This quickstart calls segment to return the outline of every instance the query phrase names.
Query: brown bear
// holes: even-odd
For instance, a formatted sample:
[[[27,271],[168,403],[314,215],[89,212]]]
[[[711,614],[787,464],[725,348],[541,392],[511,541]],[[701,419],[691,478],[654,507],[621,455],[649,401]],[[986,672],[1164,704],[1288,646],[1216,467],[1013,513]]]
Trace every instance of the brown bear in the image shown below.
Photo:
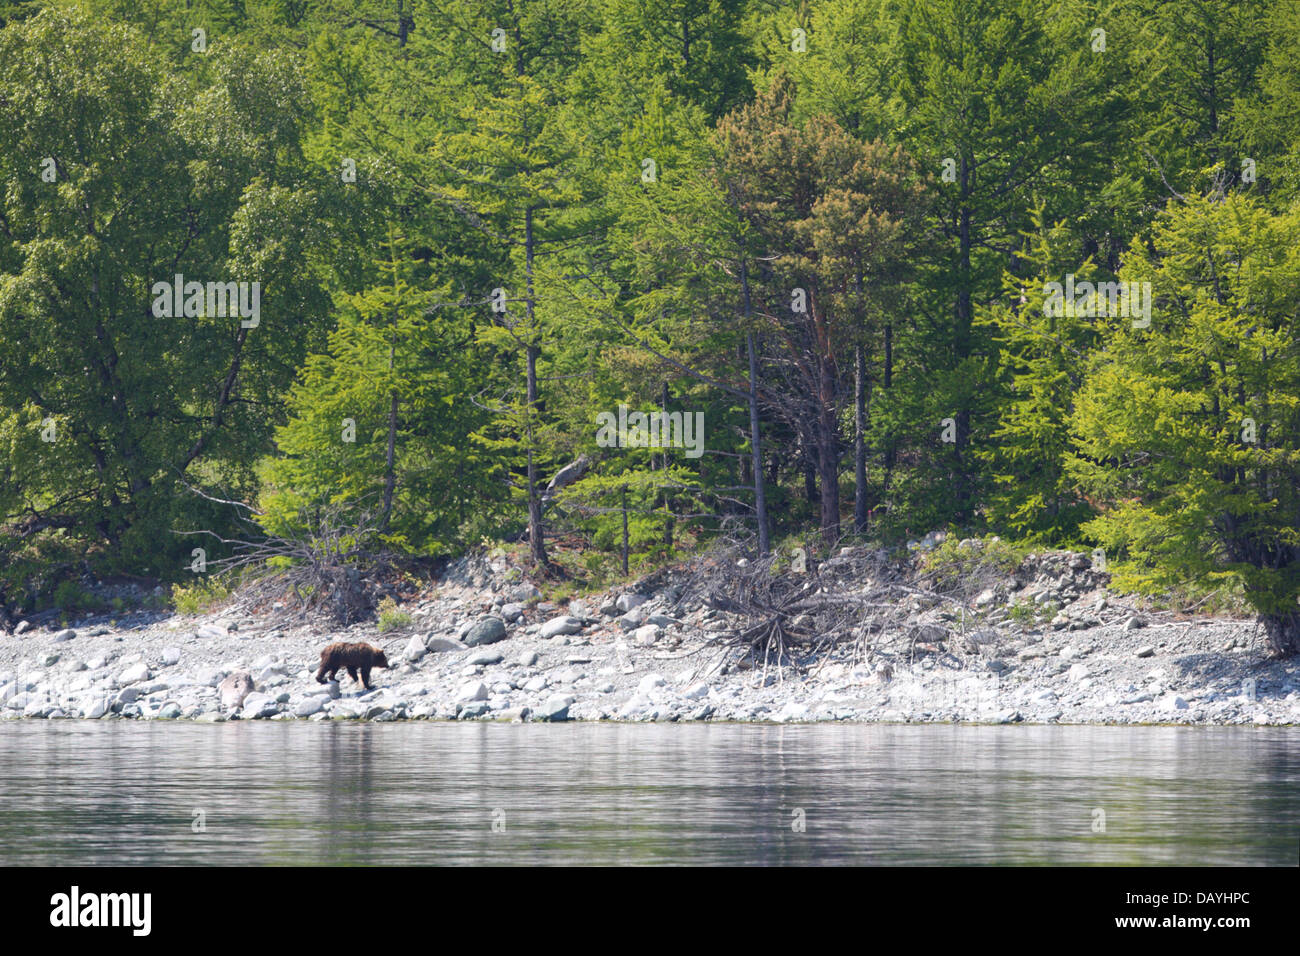
[[[357,671],[360,670],[360,681],[367,690],[371,688],[369,681],[370,672],[373,667],[389,668],[389,664],[383,651],[375,646],[365,643],[336,642],[329,645],[320,653],[321,665],[315,677],[320,684],[335,679],[334,674],[338,669],[345,669],[355,683],[358,679]]]

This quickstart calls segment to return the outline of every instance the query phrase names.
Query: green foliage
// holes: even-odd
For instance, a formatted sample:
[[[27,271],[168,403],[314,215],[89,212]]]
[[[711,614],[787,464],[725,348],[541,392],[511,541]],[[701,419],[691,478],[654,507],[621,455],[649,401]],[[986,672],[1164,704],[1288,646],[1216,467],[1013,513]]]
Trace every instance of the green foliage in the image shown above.
[[[941,584],[955,584],[980,577],[983,572],[992,571],[1001,576],[1011,575],[1020,566],[1028,552],[1028,545],[1013,544],[995,535],[976,539],[958,539],[957,535],[950,533],[939,545],[925,554],[921,562],[922,570]]]
[[[1083,359],[1095,349],[1096,319],[1056,306],[1048,297],[1048,284],[1065,285],[1067,273],[1075,276],[1075,283],[1102,281],[1090,264],[1064,262],[1052,250],[1066,244],[1064,228],[1043,229],[1040,209],[1033,212],[1034,233],[1028,235],[1021,278],[1008,272],[1004,279],[1005,300],[977,315],[976,326],[994,328],[994,340],[1000,350],[1000,376],[1006,392],[999,404],[997,423],[988,442],[977,454],[986,464],[991,486],[986,497],[988,518],[994,526],[1008,528],[1018,536],[1056,543],[1076,538],[1079,524],[1091,516],[1091,508],[1066,473],[1066,460],[1071,449],[1068,422],[1084,371]],[[1088,311],[1102,307],[1090,299]]]
[[[1151,247],[1131,250],[1121,275],[1152,281],[1159,308],[1148,329],[1134,329],[1128,321],[1111,321],[1072,417],[1079,453],[1071,464],[1076,479],[1106,503],[1106,510],[1084,528],[1112,554],[1131,563],[1117,571],[1119,584],[1149,593],[1190,579],[1209,586],[1231,579],[1240,582],[1248,602],[1268,621],[1293,616],[1300,591],[1300,357],[1295,350],[1300,258],[1295,252],[1300,233],[1300,207],[1274,215],[1254,200],[1234,195],[1223,201],[1192,199],[1161,216]]]
[[[1032,601],[1017,601],[1007,606],[1007,615],[1008,619],[1022,626],[1030,626],[1038,620],[1041,614],[1041,608]]]
[[[626,510],[630,573],[755,523],[752,394],[773,539],[902,541],[940,527],[1038,544],[1092,540],[1106,547],[1117,585],[1170,601],[1249,601],[1285,647],[1300,627],[1295,241],[1300,191],[1300,29],[1286,2],[1025,0],[663,0],[402,0],[0,1],[0,579],[0,600],[27,608],[85,602],[72,586],[88,566],[184,581],[176,603],[195,611],[214,596],[185,578],[193,532],[233,537],[250,505],[263,532],[318,550],[341,539],[421,557],[456,554],[485,537],[574,575],[574,589],[619,579]],[[1153,325],[1134,330],[1125,316],[1045,313],[1042,288],[1065,277],[1154,283]],[[703,455],[596,442],[597,416],[623,407],[704,414]],[[179,273],[191,280],[260,283],[260,322],[248,328],[227,314],[154,315],[154,285]],[[980,575],[1009,560],[987,536],[979,557],[938,549],[935,573]],[[560,469],[586,458],[582,478],[547,492]],[[867,522],[845,523],[850,491]],[[286,556],[271,570],[302,571]]]
[[[56,587],[53,597],[53,606],[64,612],[80,612],[101,610],[106,606],[100,599],[73,580],[65,580]]]
[[[389,597],[382,600],[378,606],[377,625],[379,632],[384,633],[409,627],[413,621],[412,616],[407,612],[399,610],[393,598]]]
[[[209,612],[220,605],[230,597],[231,592],[228,586],[221,581],[210,577],[201,578],[191,585],[172,584],[170,594],[171,604],[178,613],[189,615],[197,615]]]

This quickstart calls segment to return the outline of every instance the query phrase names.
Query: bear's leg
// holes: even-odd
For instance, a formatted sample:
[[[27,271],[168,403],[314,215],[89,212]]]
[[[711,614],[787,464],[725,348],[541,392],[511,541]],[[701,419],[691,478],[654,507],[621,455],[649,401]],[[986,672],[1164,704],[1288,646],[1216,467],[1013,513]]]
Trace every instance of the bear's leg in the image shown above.
[[[357,682],[358,678],[356,667],[352,665],[348,665],[346,669],[349,676],[353,682]]]
[[[326,677],[326,665],[322,663],[316,675],[316,682],[323,684],[327,682]]]
[[[370,671],[370,667],[362,665],[361,670],[362,681],[363,685],[367,690],[372,688],[369,682]]]

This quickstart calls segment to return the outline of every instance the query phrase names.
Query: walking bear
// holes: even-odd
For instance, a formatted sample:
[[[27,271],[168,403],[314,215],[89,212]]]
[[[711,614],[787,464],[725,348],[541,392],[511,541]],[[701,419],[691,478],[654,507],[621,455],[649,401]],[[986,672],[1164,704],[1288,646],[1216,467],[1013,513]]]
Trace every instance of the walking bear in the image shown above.
[[[357,671],[360,670],[360,681],[367,690],[371,688],[369,681],[371,668],[388,668],[389,664],[382,650],[368,643],[335,642],[329,645],[321,652],[319,669],[315,677],[320,684],[335,679],[334,674],[338,669],[345,669],[354,682],[358,681]]]

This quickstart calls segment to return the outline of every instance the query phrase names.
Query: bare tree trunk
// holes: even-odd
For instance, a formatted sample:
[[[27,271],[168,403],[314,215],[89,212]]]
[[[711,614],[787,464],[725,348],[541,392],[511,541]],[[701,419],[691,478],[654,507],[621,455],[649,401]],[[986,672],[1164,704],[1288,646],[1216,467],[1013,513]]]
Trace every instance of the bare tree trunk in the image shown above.
[[[770,538],[762,462],[762,452],[757,392],[758,375],[755,337],[750,331],[747,335],[747,342],[749,373],[749,392],[748,399],[751,439],[752,470],[755,496],[755,508],[758,531],[758,544],[760,557],[768,554],[770,547]]]
[[[410,29],[413,23],[409,13],[405,8],[405,0],[397,0],[397,12],[398,28],[399,48],[404,48],[406,45]]]
[[[534,441],[534,416],[537,410],[538,393],[536,367],[540,349],[536,344],[534,288],[534,258],[533,207],[525,209],[525,260],[526,306],[528,345],[526,350],[527,372],[527,485],[530,555],[534,566],[547,566],[548,560],[544,543],[544,535]]]
[[[748,405],[750,424],[752,466],[755,500],[755,512],[758,529],[758,543],[760,556],[766,555],[770,549],[770,537],[762,463],[760,424],[758,404],[758,372],[756,339],[750,324],[752,316],[752,301],[746,261],[742,261],[740,271],[743,300],[743,310],[747,333],[746,338],[748,365]]]
[[[664,532],[663,541],[666,548],[671,549],[674,541],[675,521],[671,508],[671,491],[667,486],[667,477],[665,474],[665,483],[661,491],[661,499],[665,516]],[[663,421],[667,422],[667,418],[669,399],[669,385],[665,381],[662,385],[661,400],[661,408],[664,415]],[[662,471],[667,472],[669,468],[669,453],[666,444],[660,459]]]
[[[962,201],[959,224],[961,282],[958,293],[955,351],[959,360],[967,357],[971,354],[972,299],[971,287],[973,280],[971,262],[972,237],[971,232],[972,212],[968,201],[973,187],[971,181],[974,170],[964,152],[961,159],[961,189]],[[964,454],[969,441],[970,427],[970,407],[956,409],[956,441],[953,446],[957,499],[954,503],[954,516],[959,523],[967,522],[971,516],[973,483]]]
[[[1280,657],[1290,657],[1300,654],[1300,613],[1290,611],[1282,613],[1260,615],[1258,619],[1264,630],[1268,641],[1275,654]]]
[[[395,486],[395,439],[396,435],[399,403],[397,389],[393,388],[390,393],[390,401],[386,453],[385,480],[382,511],[377,529],[382,533],[388,530],[392,509]],[[390,342],[389,370],[391,374],[394,364],[395,354],[395,346]]]
[[[823,408],[820,414],[818,433],[817,466],[820,483],[820,521],[823,540],[828,545],[833,545],[840,537],[837,431],[833,409]]]
[[[884,329],[884,358],[882,382],[884,388],[888,390],[892,388],[893,380],[893,347],[892,322],[886,322]],[[887,495],[891,485],[892,473],[895,461],[895,449],[894,440],[892,435],[887,441],[884,453],[884,463],[882,485],[882,493]]]
[[[855,518],[854,525],[856,533],[864,533],[867,529],[867,516],[868,512],[866,478],[866,449],[864,436],[866,425],[866,392],[867,388],[864,349],[859,343],[855,348],[855,416],[854,439],[855,501]]]
[[[626,576],[629,572],[629,532],[628,519],[627,486],[623,485],[621,490],[622,534],[621,561],[622,573]]]

